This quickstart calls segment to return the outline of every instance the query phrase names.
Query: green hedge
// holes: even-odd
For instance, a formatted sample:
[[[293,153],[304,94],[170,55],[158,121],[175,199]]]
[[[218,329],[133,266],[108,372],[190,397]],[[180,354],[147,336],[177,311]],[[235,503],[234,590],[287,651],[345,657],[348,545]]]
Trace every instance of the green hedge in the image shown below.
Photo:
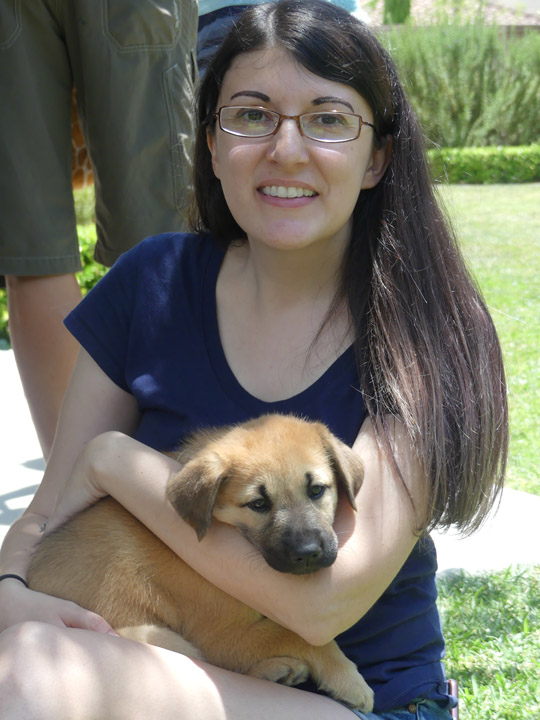
[[[517,147],[446,148],[427,151],[434,179],[439,182],[477,184],[518,183],[540,181],[540,145],[532,145]]]

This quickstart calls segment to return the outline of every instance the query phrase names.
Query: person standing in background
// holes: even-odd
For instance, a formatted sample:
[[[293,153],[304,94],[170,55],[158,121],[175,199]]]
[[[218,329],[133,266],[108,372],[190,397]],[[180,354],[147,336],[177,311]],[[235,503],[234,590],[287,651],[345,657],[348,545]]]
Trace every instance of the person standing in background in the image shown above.
[[[199,71],[203,72],[210,59],[232,25],[245,9],[251,5],[260,4],[269,0],[241,0],[230,2],[226,0],[199,0],[199,17],[197,47],[197,54]],[[365,22],[369,20],[367,13],[358,7],[357,0],[327,0],[333,4],[339,6],[349,11],[359,19]]]
[[[73,85],[77,88],[78,110],[93,168],[96,195],[97,261],[110,267],[123,252],[154,231],[183,230],[190,191],[193,93],[197,75],[195,55],[197,23],[197,1],[193,0],[75,0],[65,4],[44,0],[22,3],[0,0],[0,93],[4,100],[0,119],[0,275],[4,275],[7,290],[10,334],[16,362],[45,459],[50,453],[61,403],[75,360],[78,347],[63,326],[63,319],[82,298],[75,274],[81,268],[74,208],[71,166],[71,113]]]

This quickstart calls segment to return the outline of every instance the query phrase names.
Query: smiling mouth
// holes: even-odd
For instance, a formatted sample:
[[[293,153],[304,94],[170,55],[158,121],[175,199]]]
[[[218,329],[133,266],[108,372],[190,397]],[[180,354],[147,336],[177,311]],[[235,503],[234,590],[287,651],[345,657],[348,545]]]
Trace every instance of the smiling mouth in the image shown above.
[[[282,198],[290,198],[313,197],[317,195],[315,191],[300,187],[270,186],[265,186],[260,188],[260,192],[265,195]]]

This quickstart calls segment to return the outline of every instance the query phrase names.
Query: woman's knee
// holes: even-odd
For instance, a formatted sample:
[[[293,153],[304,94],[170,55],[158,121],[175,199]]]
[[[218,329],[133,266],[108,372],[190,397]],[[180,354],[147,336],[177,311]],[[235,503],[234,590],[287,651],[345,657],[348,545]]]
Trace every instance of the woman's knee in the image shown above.
[[[15,625],[0,633],[0,658],[2,658],[2,666],[7,665],[12,673],[18,673],[20,668],[25,670],[25,675],[30,674],[38,657],[44,650],[48,636],[54,635],[58,629],[51,625],[39,622],[30,621]],[[3,662],[9,658],[9,664]],[[1,680],[6,676],[2,673]]]
[[[61,675],[61,665],[58,661],[59,657],[56,649],[64,629],[38,622],[26,622],[9,628],[0,634],[0,696],[2,700],[2,720],[9,720],[23,717],[27,720],[46,720],[50,717],[56,720],[62,716],[58,714],[60,695],[63,685]]]

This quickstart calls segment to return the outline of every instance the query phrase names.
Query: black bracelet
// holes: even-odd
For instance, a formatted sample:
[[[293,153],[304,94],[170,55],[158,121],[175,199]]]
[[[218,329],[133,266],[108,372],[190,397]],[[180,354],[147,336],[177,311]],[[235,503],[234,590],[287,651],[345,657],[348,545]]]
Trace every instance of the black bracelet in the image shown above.
[[[0,576],[0,581],[1,581],[8,578],[15,579],[21,582],[28,589],[28,585],[27,581],[18,575],[9,573]]]

